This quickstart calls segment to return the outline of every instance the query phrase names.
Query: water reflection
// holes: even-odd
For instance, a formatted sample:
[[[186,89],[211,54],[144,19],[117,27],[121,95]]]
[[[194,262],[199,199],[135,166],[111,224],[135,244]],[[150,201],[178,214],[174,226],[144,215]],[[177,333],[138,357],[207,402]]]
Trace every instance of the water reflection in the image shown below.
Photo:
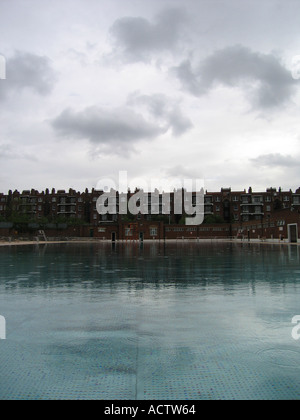
[[[0,250],[0,290],[5,289],[6,291],[23,290],[35,288],[48,289],[55,287],[77,288],[86,290],[108,287],[112,292],[120,287],[137,288],[163,288],[172,286],[178,288],[198,287],[202,290],[212,286],[222,286],[223,290],[233,292],[247,285],[254,294],[257,284],[269,285],[270,289],[283,291],[286,284],[298,284],[300,278],[299,263],[299,250],[297,246],[256,245],[230,243],[213,245],[195,244],[136,243],[130,244],[115,243],[111,244],[68,244],[25,247],[16,247]]]
[[[0,248],[0,313],[6,317],[8,325],[8,339],[0,349],[0,398],[30,395],[34,398],[82,398],[125,399],[262,398],[297,398],[299,394],[298,370],[294,368],[300,355],[299,344],[291,339],[291,317],[300,312],[298,300],[300,285],[299,251],[297,246],[240,243],[206,244],[144,242],[128,244],[69,244]]]

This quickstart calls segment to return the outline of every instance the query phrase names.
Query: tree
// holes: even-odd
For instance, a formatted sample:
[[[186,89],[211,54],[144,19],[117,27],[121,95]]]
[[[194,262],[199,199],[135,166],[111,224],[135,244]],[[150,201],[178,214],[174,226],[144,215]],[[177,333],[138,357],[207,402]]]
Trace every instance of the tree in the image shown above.
[[[212,214],[214,215],[209,215],[205,216],[203,224],[212,224],[221,223],[225,223],[224,219],[221,216],[217,215],[216,215]]]

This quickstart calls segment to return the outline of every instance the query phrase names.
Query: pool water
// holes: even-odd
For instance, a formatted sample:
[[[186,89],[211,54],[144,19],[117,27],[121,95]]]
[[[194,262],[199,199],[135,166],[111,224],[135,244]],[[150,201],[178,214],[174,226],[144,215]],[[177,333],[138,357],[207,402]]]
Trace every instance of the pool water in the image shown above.
[[[300,395],[300,342],[292,338],[292,318],[300,313],[300,271],[298,246],[233,243],[181,243],[115,244],[87,244],[74,244],[4,247],[0,248],[0,314],[6,318],[6,340],[0,340],[0,399],[64,399],[143,400],[262,399],[298,399]]]

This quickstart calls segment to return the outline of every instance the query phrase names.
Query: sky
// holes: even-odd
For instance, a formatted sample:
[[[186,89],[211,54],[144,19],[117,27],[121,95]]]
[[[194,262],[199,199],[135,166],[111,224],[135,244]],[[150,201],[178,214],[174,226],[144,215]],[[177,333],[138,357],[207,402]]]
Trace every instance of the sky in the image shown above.
[[[296,190],[300,185],[300,31],[299,26],[300,2],[295,0],[52,0],[0,0],[0,77],[5,66],[6,79],[0,79],[0,191],[35,189],[41,191],[47,188],[85,190],[99,187],[103,179],[113,179],[118,187],[119,172],[127,171],[129,184],[139,187],[153,179],[202,179],[205,190],[217,191],[224,187],[239,191],[252,187],[256,191],[264,191],[270,187]]]

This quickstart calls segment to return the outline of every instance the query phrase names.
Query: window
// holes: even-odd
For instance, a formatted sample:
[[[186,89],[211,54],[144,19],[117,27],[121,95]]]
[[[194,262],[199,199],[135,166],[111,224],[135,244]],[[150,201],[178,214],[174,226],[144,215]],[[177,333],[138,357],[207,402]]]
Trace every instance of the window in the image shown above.
[[[133,234],[133,232],[131,228],[125,228],[125,236],[132,236]]]
[[[266,211],[270,212],[271,210],[271,206],[269,205],[266,206]]]
[[[101,233],[102,233],[106,232],[106,228],[98,228],[98,232]]]
[[[216,211],[219,212],[220,210],[220,206],[216,206]]]
[[[218,196],[216,196],[215,199],[216,202],[220,202],[220,197]]]
[[[234,207],[234,211],[238,211],[238,205],[235,204]]]
[[[151,227],[150,230],[150,236],[157,236],[157,228],[155,227]]]
[[[284,201],[287,201],[285,202],[289,201],[289,196],[284,196]]]

